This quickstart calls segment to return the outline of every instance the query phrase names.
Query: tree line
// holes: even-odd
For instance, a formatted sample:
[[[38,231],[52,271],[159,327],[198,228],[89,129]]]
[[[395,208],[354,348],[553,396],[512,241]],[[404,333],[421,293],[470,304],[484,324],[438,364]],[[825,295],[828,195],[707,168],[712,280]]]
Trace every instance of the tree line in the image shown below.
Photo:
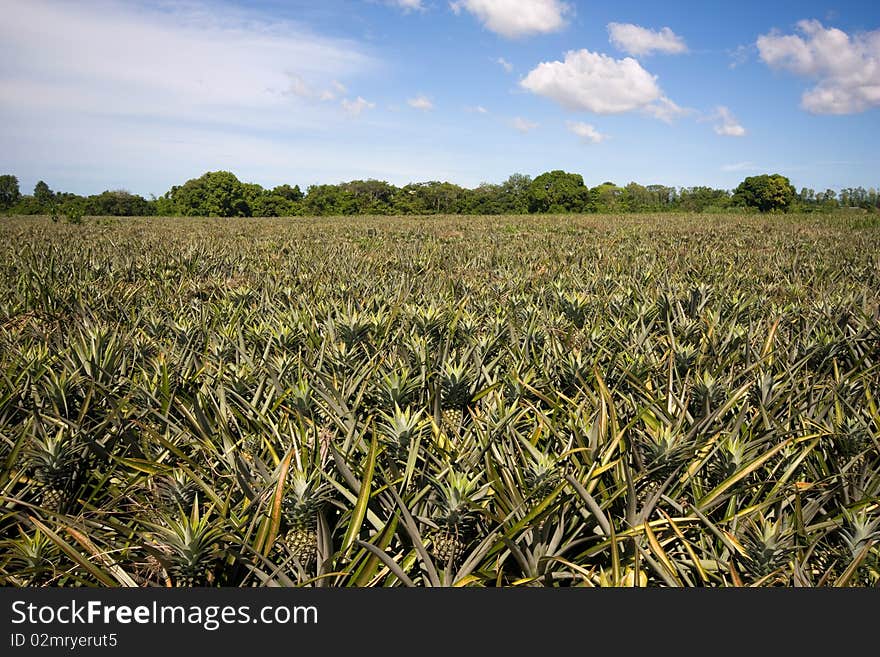
[[[859,187],[819,192],[804,188],[798,193],[787,177],[775,173],[745,178],[734,191],[706,187],[677,188],[661,185],[643,185],[633,182],[621,187],[609,181],[589,188],[579,174],[556,170],[536,177],[516,173],[500,184],[485,183],[472,189],[441,181],[410,183],[400,188],[381,180],[357,180],[335,184],[310,185],[304,193],[299,186],[280,185],[270,189],[241,181],[229,171],[213,171],[174,187],[160,197],[147,198],[121,190],[110,190],[91,196],[52,191],[45,181],[38,182],[30,196],[21,193],[16,175],[0,175],[0,212],[11,215],[49,214],[55,216],[217,216],[221,217],[375,215],[580,213],[659,212],[669,211],[720,212],[735,208],[748,208],[763,211],[828,211],[840,208],[880,209],[880,190]]]

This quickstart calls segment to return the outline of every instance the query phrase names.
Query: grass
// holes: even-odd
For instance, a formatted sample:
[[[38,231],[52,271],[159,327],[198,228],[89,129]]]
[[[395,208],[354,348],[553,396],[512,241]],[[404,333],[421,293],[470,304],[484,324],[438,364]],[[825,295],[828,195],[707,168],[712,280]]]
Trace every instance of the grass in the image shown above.
[[[0,583],[13,586],[876,586],[880,577],[880,224],[873,215],[633,215],[613,216],[260,219],[85,218],[81,224],[55,223],[44,217],[0,219]]]

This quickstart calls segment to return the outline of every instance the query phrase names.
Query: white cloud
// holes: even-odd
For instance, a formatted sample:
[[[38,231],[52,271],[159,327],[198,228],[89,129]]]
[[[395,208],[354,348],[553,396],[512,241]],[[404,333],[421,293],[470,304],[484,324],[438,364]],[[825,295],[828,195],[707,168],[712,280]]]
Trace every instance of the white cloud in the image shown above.
[[[674,119],[691,114],[693,110],[687,108],[683,108],[668,98],[663,96],[654,103],[645,106],[642,111],[651,116],[667,123],[671,123]]]
[[[303,98],[310,98],[314,97],[314,92],[312,89],[301,76],[295,74],[291,74],[290,79],[289,92],[294,95]]]
[[[319,89],[305,81],[300,75],[291,73],[288,91],[292,95],[309,100],[332,101],[345,94],[347,90],[343,83],[333,80],[329,88]]]
[[[508,73],[513,72],[513,65],[502,57],[500,57],[495,60],[497,64],[498,64]]]
[[[611,43],[620,50],[634,56],[649,55],[655,52],[670,54],[678,54],[687,52],[688,48],[683,38],[677,35],[668,27],[664,27],[659,31],[651,30],[637,25],[616,23],[612,22],[607,25]]]
[[[751,45],[738,45],[735,49],[726,51],[731,61],[730,60],[729,69],[734,69],[748,62],[755,48],[753,44]]]
[[[338,97],[347,93],[347,87],[338,81],[334,80],[331,85],[331,89],[325,89],[320,93],[319,98],[324,101],[334,100]]]
[[[489,114],[489,110],[482,106],[478,105],[476,106],[470,106],[465,108],[466,111],[472,113],[476,113],[480,114],[485,115]]]
[[[261,15],[245,13],[223,5],[206,6],[191,2],[180,5],[129,3],[118,0],[85,0],[75,3],[58,0],[31,0],[5,7],[0,32],[5,62],[0,71],[0,105],[5,115],[41,109],[60,112],[58,121],[65,122],[72,113],[99,113],[113,120],[155,120],[221,124],[248,129],[294,125],[308,115],[306,108],[297,108],[296,98],[320,98],[321,89],[333,90],[332,80],[356,75],[372,67],[373,61],[355,42],[318,36],[295,23],[265,20]]]
[[[551,98],[569,110],[592,112],[598,114],[615,114],[644,109],[656,102],[663,102],[664,97],[655,77],[648,72],[633,58],[615,59],[607,55],[584,50],[566,52],[564,62],[557,61],[540,63],[520,83],[522,87],[536,94]]]
[[[434,107],[433,103],[430,99],[423,95],[416,96],[418,97],[411,98],[407,100],[407,104],[412,108],[424,111],[431,111]]]
[[[572,12],[572,8],[566,3],[559,0],[458,0],[450,3],[450,7],[457,14],[464,10],[472,14],[488,29],[506,38],[516,38],[534,34],[544,34],[559,31],[566,25],[565,17]]]
[[[784,70],[817,80],[816,86],[803,93],[801,106],[807,111],[817,114],[848,114],[862,112],[880,105],[880,30],[852,35],[835,28],[825,28],[818,20],[802,20],[796,25],[799,34],[783,35],[776,31],[760,36],[756,43],[761,59],[771,68]]]
[[[511,126],[518,131],[524,134],[529,132],[539,127],[539,123],[532,122],[521,117],[517,117],[512,119],[510,123]]]
[[[355,100],[343,99],[341,105],[348,114],[353,117],[357,117],[365,110],[375,108],[375,103],[370,102],[359,96]]]
[[[389,4],[396,6],[402,9],[407,13],[411,11],[423,11],[425,8],[421,0],[389,0]]]
[[[715,133],[722,136],[739,137],[746,136],[747,132],[745,128],[741,125],[729,109],[724,106],[718,106],[712,118],[718,122],[714,127]]]
[[[581,122],[576,122],[568,121],[566,124],[569,131],[581,138],[585,142],[594,144],[598,144],[607,139],[607,136],[600,133],[591,125]]]
[[[756,165],[750,161],[742,162],[724,165],[721,167],[721,171],[728,172],[753,171],[757,169]]]

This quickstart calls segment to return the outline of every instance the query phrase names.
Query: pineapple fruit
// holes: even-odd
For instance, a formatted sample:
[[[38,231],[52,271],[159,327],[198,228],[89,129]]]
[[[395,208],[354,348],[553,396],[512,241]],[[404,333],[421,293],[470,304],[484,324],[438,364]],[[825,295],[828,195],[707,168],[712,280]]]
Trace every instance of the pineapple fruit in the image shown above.
[[[445,364],[440,377],[440,400],[442,424],[448,431],[457,432],[461,427],[465,418],[465,411],[472,398],[472,380],[468,373],[468,368],[465,363]]]
[[[312,571],[316,563],[318,544],[317,524],[319,511],[329,497],[329,487],[320,481],[320,476],[318,472],[306,473],[298,470],[292,474],[289,487],[282,503],[282,511],[288,527],[283,542],[289,553],[304,570]]]
[[[444,481],[437,483],[434,499],[436,511],[432,519],[437,528],[431,534],[431,554],[443,565],[458,563],[476,536],[480,517],[480,501],[486,494],[488,486],[480,486],[477,478],[470,479],[466,474],[449,471]]]
[[[27,457],[29,465],[33,473],[33,478],[39,485],[38,505],[52,512],[62,512],[67,508],[72,490],[80,468],[80,451],[60,433],[54,437],[48,437],[41,439],[35,439]]]

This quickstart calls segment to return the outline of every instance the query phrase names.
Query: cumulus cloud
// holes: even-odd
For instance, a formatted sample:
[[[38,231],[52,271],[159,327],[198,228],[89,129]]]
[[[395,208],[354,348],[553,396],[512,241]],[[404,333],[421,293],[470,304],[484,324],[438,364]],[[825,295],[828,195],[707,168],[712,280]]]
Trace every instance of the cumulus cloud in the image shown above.
[[[450,3],[450,7],[457,14],[464,10],[472,14],[488,29],[506,38],[516,38],[536,34],[544,34],[559,31],[566,25],[565,17],[573,11],[568,4],[559,0],[457,0]]]
[[[505,71],[509,73],[513,71],[513,65],[502,57],[498,57],[496,63],[500,65]]]
[[[714,128],[715,133],[722,136],[738,137],[742,137],[746,135],[747,131],[738,121],[729,109],[724,106],[718,106],[715,111],[713,117],[717,122]]]
[[[539,127],[539,124],[532,122],[521,117],[515,117],[510,123],[511,126],[518,131],[524,134],[529,132]]]
[[[564,61],[542,62],[520,81],[521,86],[533,93],[553,99],[567,109],[577,111],[586,111],[598,114],[615,114],[644,109],[664,98],[656,78],[647,71],[633,58],[615,59],[609,56],[584,49],[566,53]]]
[[[375,103],[370,102],[359,96],[355,100],[343,99],[341,105],[348,114],[353,117],[357,117],[365,110],[371,109],[375,108]]]
[[[782,34],[776,31],[760,36],[756,43],[761,59],[770,67],[817,80],[816,86],[804,92],[801,105],[807,111],[817,114],[849,114],[862,112],[880,106],[880,30],[851,35],[837,28],[826,28],[818,20],[802,20],[797,25],[798,34]]]
[[[656,52],[668,54],[678,54],[687,52],[688,48],[683,38],[677,35],[668,27],[663,27],[660,31],[656,31],[632,24],[612,23],[607,26],[611,43],[620,50],[634,56],[649,55]]]
[[[576,122],[568,121],[566,124],[569,131],[581,138],[585,143],[598,144],[605,140],[607,136],[600,133],[591,125],[581,122]]]
[[[416,96],[418,97],[411,98],[407,100],[407,104],[412,108],[424,111],[431,111],[434,107],[433,103],[430,99],[423,95]]]

